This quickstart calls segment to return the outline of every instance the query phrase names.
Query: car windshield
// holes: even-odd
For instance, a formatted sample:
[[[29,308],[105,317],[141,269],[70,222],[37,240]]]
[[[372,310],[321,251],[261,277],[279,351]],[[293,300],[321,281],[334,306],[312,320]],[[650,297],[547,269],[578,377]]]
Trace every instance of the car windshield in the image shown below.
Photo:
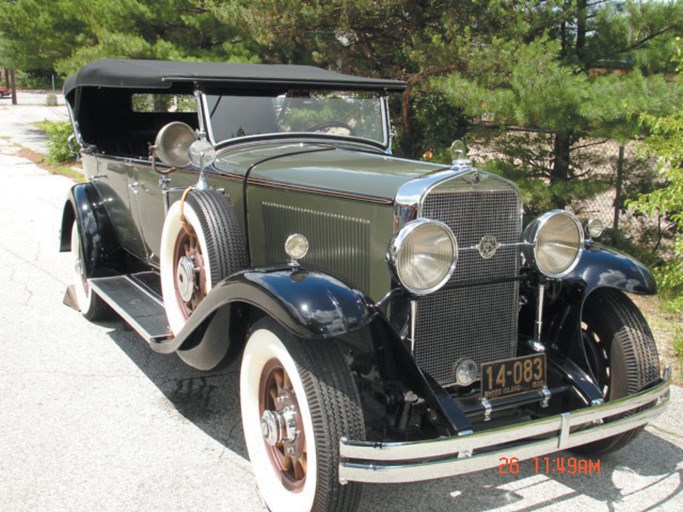
[[[247,95],[207,94],[206,98],[210,122],[210,136],[216,143],[236,138],[259,135],[289,133],[309,133],[366,139],[384,145],[386,144],[385,128],[381,96],[371,92],[361,92],[289,90],[286,94]]]

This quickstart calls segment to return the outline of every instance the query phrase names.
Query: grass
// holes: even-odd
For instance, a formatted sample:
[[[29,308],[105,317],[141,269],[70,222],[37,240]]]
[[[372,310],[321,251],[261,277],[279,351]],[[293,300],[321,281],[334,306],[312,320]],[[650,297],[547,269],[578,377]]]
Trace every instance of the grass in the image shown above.
[[[43,155],[26,147],[20,146],[19,156],[31,161],[42,169],[56,175],[65,176],[72,179],[77,182],[82,182],[86,180],[82,172],[72,167],[52,163]]]
[[[678,377],[683,380],[683,328],[677,324],[672,342],[673,351],[678,363],[679,367]]]

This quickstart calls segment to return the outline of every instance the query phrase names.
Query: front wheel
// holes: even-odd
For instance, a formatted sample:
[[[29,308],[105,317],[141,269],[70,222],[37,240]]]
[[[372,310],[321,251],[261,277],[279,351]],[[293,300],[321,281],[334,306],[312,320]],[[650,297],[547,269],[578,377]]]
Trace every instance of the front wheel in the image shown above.
[[[243,427],[247,448],[260,492],[270,510],[274,512],[343,511],[355,510],[360,498],[361,484],[340,485],[338,478],[339,452],[339,439],[345,435],[355,439],[364,439],[365,431],[359,397],[352,374],[334,340],[301,340],[294,337],[268,317],[256,323],[248,339],[242,360],[240,380],[240,396]]]
[[[654,338],[646,321],[639,310],[627,296],[616,290],[607,289],[594,292],[588,299],[583,309],[582,342],[586,360],[578,363],[592,375],[603,394],[606,403],[636,393],[659,378],[659,360]],[[641,426],[632,430],[576,448],[579,453],[594,455],[604,454],[618,450],[633,440],[645,428]]]

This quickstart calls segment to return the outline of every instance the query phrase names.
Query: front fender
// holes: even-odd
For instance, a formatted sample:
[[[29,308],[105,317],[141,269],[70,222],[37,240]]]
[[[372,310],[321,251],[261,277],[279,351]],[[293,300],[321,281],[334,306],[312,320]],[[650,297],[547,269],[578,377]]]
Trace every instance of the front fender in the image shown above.
[[[640,295],[655,295],[657,290],[656,283],[651,273],[644,265],[633,258],[609,247],[594,243],[587,247],[575,269],[560,281],[556,282],[549,288],[550,292],[546,297],[548,307],[544,320],[544,338],[559,346],[570,347],[571,343],[580,336],[583,307],[590,294],[602,288],[609,288]],[[532,332],[532,328],[527,329]]]
[[[217,317],[219,323],[226,306],[233,304],[247,304],[261,309],[296,336],[307,339],[331,339],[368,328],[367,336],[360,336],[364,341],[364,353],[375,355],[383,381],[402,382],[425,398],[431,408],[441,414],[445,427],[452,433],[469,428],[470,422],[441,387],[420,370],[407,347],[376,305],[365,294],[334,277],[317,270],[286,267],[273,267],[262,269],[251,269],[234,274],[221,282],[204,298],[183,328],[174,339],[154,346],[155,350],[162,352],[178,351],[182,358],[191,351],[191,366],[209,368],[215,366],[228,349],[218,350],[209,337],[229,335],[225,328],[214,330],[213,323]]]
[[[125,258],[110,220],[99,195],[92,184],[88,183],[74,185],[69,192],[63,210],[60,239],[60,252],[70,251],[71,245],[70,233],[73,222],[78,223],[84,268],[87,277],[97,277],[125,273]]]
[[[633,258],[609,247],[594,243],[587,247],[575,269],[563,280],[563,285],[573,286],[579,290],[584,298],[597,288],[605,287],[618,289],[630,293],[645,295],[655,295],[657,290],[655,281],[651,273],[644,265]]]
[[[166,353],[191,348],[198,343],[215,312],[226,305],[238,303],[250,305],[261,309],[298,337],[310,339],[320,339],[331,338],[359,330],[368,325],[377,313],[371,300],[360,291],[353,288],[336,278],[319,271],[302,268],[275,267],[262,269],[252,269],[236,273],[217,284],[202,301],[183,328],[173,340],[154,346],[155,350]]]

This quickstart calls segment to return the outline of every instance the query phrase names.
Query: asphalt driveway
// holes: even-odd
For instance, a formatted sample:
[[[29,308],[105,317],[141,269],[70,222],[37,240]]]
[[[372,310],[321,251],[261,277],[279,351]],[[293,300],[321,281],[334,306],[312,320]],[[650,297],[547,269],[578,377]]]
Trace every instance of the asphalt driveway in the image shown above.
[[[0,106],[0,284],[2,291],[0,318],[0,505],[3,510],[134,511],[265,511],[258,497],[243,441],[237,395],[238,370],[236,363],[221,372],[201,373],[184,366],[175,356],[156,355],[120,319],[92,325],[61,302],[71,278],[70,257],[57,251],[59,223],[64,198],[72,182],[67,178],[50,175],[18,155],[19,144],[40,151],[45,141],[30,123],[47,118],[66,118],[63,108]],[[675,387],[668,411],[649,426],[633,445],[600,461],[600,473],[575,475],[536,469],[533,462],[521,462],[518,474],[502,474],[495,469],[458,478],[408,485],[366,487],[361,511],[454,511],[582,510],[601,511],[683,510],[683,390]],[[570,453],[557,454],[568,460]]]

